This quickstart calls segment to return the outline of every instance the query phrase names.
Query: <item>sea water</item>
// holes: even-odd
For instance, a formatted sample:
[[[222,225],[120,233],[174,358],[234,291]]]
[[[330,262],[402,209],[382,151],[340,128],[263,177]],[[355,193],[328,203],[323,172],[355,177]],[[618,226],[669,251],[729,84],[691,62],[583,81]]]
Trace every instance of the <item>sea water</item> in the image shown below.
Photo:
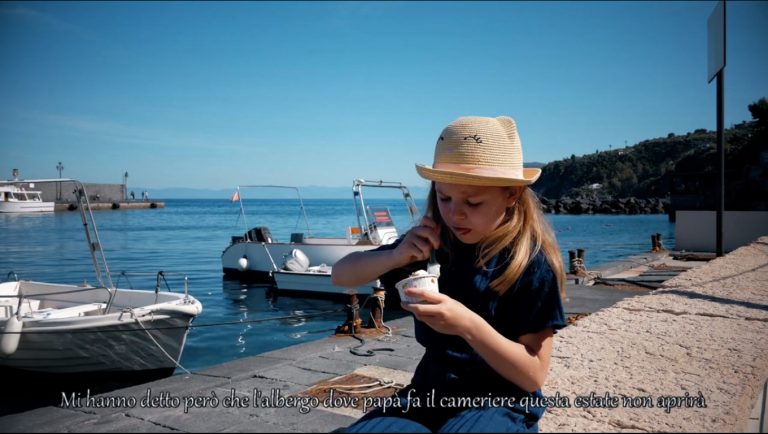
[[[221,254],[234,235],[240,235],[253,226],[267,226],[276,240],[288,240],[293,232],[309,232],[316,236],[345,236],[346,227],[357,226],[356,210],[351,199],[304,199],[304,207],[309,223],[308,230],[296,199],[244,199],[245,219],[241,216],[239,203],[222,199],[194,200],[174,199],[165,201],[165,207],[153,209],[94,211],[97,228],[113,283],[120,287],[155,288],[157,271],[165,271],[168,286],[176,292],[184,289],[179,272],[189,277],[189,292],[203,303],[203,312],[193,323],[181,361],[183,368],[194,371],[225,362],[329,336],[346,318],[340,301],[275,295],[268,285],[243,283],[223,278]],[[15,274],[21,279],[70,284],[97,283],[79,211],[39,214],[0,214],[0,280],[10,280]],[[587,270],[651,249],[651,234],[660,233],[666,248],[674,248],[674,226],[665,215],[547,215],[553,226],[567,267],[568,250],[585,249]],[[399,230],[403,231],[412,225],[402,199],[368,199],[367,205],[388,207]],[[423,202],[416,201],[420,211],[424,210]],[[396,313],[385,312],[385,321]],[[148,272],[146,276],[130,274],[134,272]],[[166,282],[161,280],[161,290],[166,290]]]

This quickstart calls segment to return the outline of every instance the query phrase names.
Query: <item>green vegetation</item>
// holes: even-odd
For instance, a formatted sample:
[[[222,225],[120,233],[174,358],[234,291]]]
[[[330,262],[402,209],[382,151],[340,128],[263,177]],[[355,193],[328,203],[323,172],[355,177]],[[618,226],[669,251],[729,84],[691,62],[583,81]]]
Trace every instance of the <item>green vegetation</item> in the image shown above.
[[[717,175],[716,132],[698,129],[683,135],[670,134],[666,137],[643,141],[633,146],[581,156],[575,156],[546,164],[542,169],[542,176],[533,186],[540,196],[554,200],[566,198],[603,201],[619,198],[660,199],[671,200],[674,209],[714,209]],[[768,101],[763,98],[748,106],[753,118],[725,130],[726,154],[726,209],[735,210],[768,209]]]

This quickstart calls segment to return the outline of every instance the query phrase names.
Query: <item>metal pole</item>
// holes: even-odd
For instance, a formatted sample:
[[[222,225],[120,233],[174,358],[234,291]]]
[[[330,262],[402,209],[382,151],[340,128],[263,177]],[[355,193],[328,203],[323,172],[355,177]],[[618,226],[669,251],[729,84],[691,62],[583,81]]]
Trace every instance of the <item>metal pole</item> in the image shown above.
[[[61,200],[62,199],[61,194],[61,181],[57,182],[57,195],[56,200]],[[64,167],[61,162],[58,162],[56,168],[58,171],[59,175],[59,179],[61,179],[62,175],[62,170],[63,172]]]
[[[127,170],[124,174],[123,190],[124,194],[124,200],[126,201],[128,200],[127,183],[128,173]]]
[[[717,142],[718,168],[717,189],[716,230],[716,257],[723,256],[723,217],[724,211],[725,173],[724,164],[725,160],[724,137],[724,69],[723,67],[717,75]]]

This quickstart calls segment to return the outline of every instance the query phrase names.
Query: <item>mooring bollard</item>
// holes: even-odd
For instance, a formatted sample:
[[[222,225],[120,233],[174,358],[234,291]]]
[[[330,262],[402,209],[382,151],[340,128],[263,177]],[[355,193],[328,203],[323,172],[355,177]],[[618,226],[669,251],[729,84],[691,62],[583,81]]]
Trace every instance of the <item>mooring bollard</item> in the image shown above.
[[[361,322],[362,322],[359,316],[359,310],[360,308],[357,296],[356,294],[350,294],[350,302],[347,306],[347,320],[336,328],[335,334],[352,334],[360,332]]]
[[[586,276],[586,271],[584,259],[585,257],[585,249],[577,249],[576,253],[570,249],[569,254],[569,273],[580,276]]]
[[[652,246],[652,252],[660,252],[665,250],[661,242],[661,233],[651,234]]]
[[[383,325],[383,312],[385,301],[385,296],[386,292],[383,288],[373,287],[373,296],[375,299],[374,305],[371,308],[371,319],[366,327],[380,329]]]

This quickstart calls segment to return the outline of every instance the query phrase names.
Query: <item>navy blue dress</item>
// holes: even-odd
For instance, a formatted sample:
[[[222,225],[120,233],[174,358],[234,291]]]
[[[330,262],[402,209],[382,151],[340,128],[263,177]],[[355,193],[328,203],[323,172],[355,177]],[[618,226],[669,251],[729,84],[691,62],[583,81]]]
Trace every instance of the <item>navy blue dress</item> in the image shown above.
[[[394,412],[390,407],[385,414],[377,409],[369,413],[347,429],[347,432],[379,431],[442,432],[484,432],[537,431],[537,424],[545,408],[519,405],[541,396],[540,390],[530,393],[523,390],[497,373],[460,337],[438,333],[422,322],[415,319],[416,340],[425,347],[425,353],[416,370],[409,386],[399,391],[402,409],[407,408],[407,396],[412,398],[409,411]],[[550,328],[555,331],[566,326],[557,279],[543,253],[539,252],[532,260],[517,281],[502,296],[489,287],[490,283],[505,270],[510,252],[504,249],[489,261],[484,268],[477,268],[477,246],[457,243],[450,253],[442,250],[437,251],[437,258],[441,266],[439,290],[477,313],[506,338],[517,342],[520,336]],[[394,284],[416,270],[427,268],[425,260],[391,271],[380,277],[389,294],[395,293]],[[515,398],[513,405],[499,405],[500,401],[490,402],[491,397]],[[378,248],[384,250],[396,248],[396,243]],[[477,398],[468,406],[466,398]]]

